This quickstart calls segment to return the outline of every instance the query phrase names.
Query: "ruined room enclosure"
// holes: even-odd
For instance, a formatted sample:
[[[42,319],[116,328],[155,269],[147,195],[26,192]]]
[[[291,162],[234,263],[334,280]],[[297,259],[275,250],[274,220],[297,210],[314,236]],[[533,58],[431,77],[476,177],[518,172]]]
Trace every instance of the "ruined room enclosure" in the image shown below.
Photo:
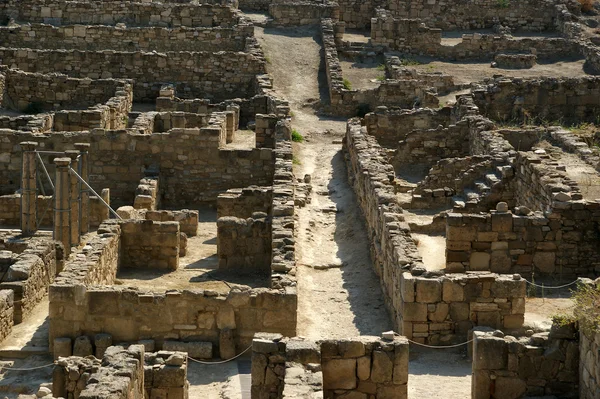
[[[321,166],[334,153],[356,196],[370,244],[370,256],[396,333],[314,341],[298,337],[297,245],[309,245],[296,230],[302,222],[295,207],[308,206],[317,195],[330,197],[334,190],[311,189],[310,175],[298,180],[293,173],[292,132],[290,107],[274,89],[250,22],[231,4],[44,1],[27,0],[0,4],[0,46],[2,101],[0,153],[0,225],[22,231],[2,233],[0,264],[8,280],[0,282],[1,334],[11,343],[20,326],[38,318],[40,305],[50,310],[22,351],[56,357],[52,379],[44,373],[38,396],[102,397],[108,391],[121,396],[180,399],[214,394],[206,382],[214,375],[232,375],[224,390],[235,396],[248,387],[252,398],[406,398],[414,385],[438,385],[457,398],[453,387],[426,375],[442,369],[427,364],[427,355],[409,360],[409,345],[466,345],[472,362],[472,398],[571,395],[579,385],[591,392],[598,362],[595,340],[568,323],[549,327],[549,307],[535,310],[531,282],[554,284],[597,275],[597,152],[587,141],[560,127],[596,123],[600,96],[598,80],[586,74],[597,70],[599,51],[578,36],[575,4],[528,0],[503,8],[495,1],[457,6],[414,2],[365,3],[240,1],[239,8],[270,12],[265,26],[315,25],[322,31],[325,67],[331,104],[321,108],[339,115],[365,117],[349,120],[344,138],[322,139]],[[251,363],[215,372],[194,362],[234,359],[251,351]],[[347,34],[344,28],[365,30],[370,25],[370,37]],[[543,299],[562,312],[564,298]],[[17,379],[0,379],[0,385],[21,384]],[[251,375],[243,389],[237,374]],[[532,325],[532,314],[548,325]],[[41,360],[25,360],[24,366],[40,365]],[[342,213],[344,208],[330,207],[323,212]],[[47,347],[34,347],[41,335]],[[453,373],[464,373],[466,359]],[[10,350],[0,346],[0,358]]]
[[[437,9],[426,11],[430,5],[412,10],[412,4],[404,3],[387,8],[383,7],[370,10],[372,17],[367,21],[355,14],[357,5],[353,4],[353,12],[340,13],[339,18],[323,18],[320,22],[325,55],[325,65],[329,89],[329,113],[346,116],[362,116],[380,106],[407,108],[429,107],[434,108],[453,103],[455,95],[464,93],[488,80],[502,76],[527,78],[542,77],[568,78],[589,76],[598,72],[597,55],[594,44],[581,37],[578,20],[579,10],[571,4],[542,4],[532,1],[516,6],[526,13],[524,19],[517,21],[513,14],[505,15],[501,6],[489,4],[479,10],[468,4],[462,4],[465,14],[456,15],[457,9],[449,10],[449,17],[463,22],[454,25],[447,20],[432,17],[441,11]],[[347,23],[353,16],[360,19],[362,23]],[[535,9],[539,9],[535,16],[528,14]],[[448,8],[447,4],[435,7]]]

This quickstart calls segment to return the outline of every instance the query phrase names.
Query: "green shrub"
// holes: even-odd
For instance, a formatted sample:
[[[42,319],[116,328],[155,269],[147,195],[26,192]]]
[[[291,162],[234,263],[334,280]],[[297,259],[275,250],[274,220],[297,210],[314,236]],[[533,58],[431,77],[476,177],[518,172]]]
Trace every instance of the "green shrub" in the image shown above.
[[[510,0],[496,0],[498,8],[509,8],[510,6]]]
[[[352,85],[350,81],[348,79],[344,78],[343,81],[343,85],[346,90],[352,90]]]
[[[293,129],[292,132],[292,141],[301,143],[302,142],[304,141],[304,137],[295,129]]]
[[[574,319],[578,321],[580,329],[587,333],[592,333],[597,332],[600,328],[600,287],[596,285],[585,285],[581,284],[573,292],[572,298],[574,303],[573,312]]]

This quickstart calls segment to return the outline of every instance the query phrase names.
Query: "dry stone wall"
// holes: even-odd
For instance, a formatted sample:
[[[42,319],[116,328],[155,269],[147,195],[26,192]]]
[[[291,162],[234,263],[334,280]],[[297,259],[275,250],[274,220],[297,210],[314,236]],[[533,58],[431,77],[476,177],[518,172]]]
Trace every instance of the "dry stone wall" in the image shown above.
[[[585,332],[580,329],[579,375],[579,399],[595,399],[600,398],[600,334],[597,332]]]
[[[238,23],[240,18],[236,11],[228,6],[205,4],[198,5],[190,4],[149,3],[124,1],[105,2],[64,1],[48,0],[41,1],[33,0],[12,0],[3,3],[0,9],[0,16],[18,21],[24,21],[32,23],[43,23],[60,26],[77,24],[94,25],[114,25],[121,23],[131,26],[192,27],[211,27],[215,26],[230,27]]]
[[[446,127],[451,123],[450,108],[444,108],[437,110],[426,108],[422,108],[411,110],[402,109],[404,110],[389,109],[386,107],[377,107],[376,111],[366,115],[364,119],[368,134],[376,138],[378,143],[382,146],[388,148],[396,148],[399,141],[405,140],[411,131],[419,129],[434,129],[440,126]]]
[[[355,339],[341,340],[326,340],[320,343],[323,375],[324,397],[331,398],[359,397],[390,398],[404,399],[408,397],[407,391],[408,373],[409,347],[408,341],[403,337],[397,337],[392,341],[383,340],[377,337],[362,336]]]
[[[188,236],[196,236],[198,232],[199,215],[197,210],[180,210],[176,211],[158,210],[153,210],[145,212],[145,219],[161,222],[174,221],[178,222],[180,226],[180,231]]]
[[[147,220],[127,220],[119,222],[121,229],[121,240],[120,267],[127,268],[158,269],[176,270],[179,265],[180,229],[178,222],[158,222],[146,219]]]
[[[14,322],[14,292],[9,289],[5,290],[0,290],[0,341],[2,341],[9,336],[12,330]]]
[[[395,106],[405,108],[412,108],[417,105],[437,108],[439,101],[433,90],[424,85],[423,81],[413,79],[407,80],[386,80],[374,89],[358,90],[350,90],[344,86],[343,74],[334,37],[333,20],[324,18],[321,22],[321,31],[324,48],[324,56],[329,92],[331,113],[347,116],[353,116],[360,112],[366,113],[378,106]]]
[[[46,75],[38,73],[30,73],[12,69],[7,69],[4,73],[6,77],[2,107],[23,112],[30,106],[35,106],[37,112],[67,108],[80,109],[106,103],[114,97],[123,97],[123,102],[129,102],[129,108],[125,111],[129,112],[131,106],[132,88],[130,82],[110,79],[100,79],[96,80],[72,78],[59,74],[52,74]]]
[[[262,273],[271,275],[271,225],[270,220],[264,212],[254,212],[252,216],[244,219],[230,216],[220,217],[217,221],[217,247],[219,262],[219,270],[235,271],[236,274]]]
[[[500,78],[490,81],[481,89],[473,90],[473,97],[482,114],[495,120],[530,120],[534,119],[572,121],[580,122],[587,121],[593,122],[600,111],[600,78],[594,77],[585,77],[583,78],[546,78],[542,79]]]
[[[273,198],[273,189],[270,187],[264,187],[250,186],[250,187],[239,189],[231,189],[226,192],[219,195],[217,201],[217,213],[218,217],[229,216],[240,218],[246,218],[251,217],[252,213],[257,212],[263,212],[267,214],[271,213]]]
[[[0,289],[9,289],[13,291],[14,305],[14,320],[16,324],[21,323],[29,315],[32,310],[47,294],[49,285],[53,282],[59,269],[62,265],[62,254],[53,241],[48,237],[34,237],[21,243],[26,246],[10,264],[3,265],[5,273]],[[18,243],[18,238],[13,244]]]
[[[269,13],[272,18],[271,25],[277,26],[318,25],[323,18],[330,18],[336,20],[339,18],[339,4],[333,1],[325,0],[319,2],[305,1],[298,1],[280,0],[269,4]]]
[[[88,51],[108,50],[121,51],[156,51],[161,52],[184,51],[205,51],[209,52],[226,51],[244,51],[246,44],[246,38],[253,35],[253,27],[249,25],[238,25],[228,28],[215,27],[211,28],[178,27],[174,28],[152,27],[130,27],[124,28],[108,26],[80,25],[55,26],[48,24],[35,24],[31,24],[6,27],[0,27],[0,43],[10,43],[11,47],[38,49],[64,49]]]
[[[506,6],[495,0],[480,0],[476,1],[462,0],[446,3],[421,0],[393,0],[387,6],[389,13],[398,18],[422,18],[431,26],[445,30],[469,30],[491,28],[497,25],[507,26],[514,31],[555,31],[557,20],[560,9],[555,1],[538,0],[510,1]],[[563,2],[575,10],[574,2]]]
[[[169,133],[146,135],[136,134],[125,131],[110,131],[98,129],[87,132],[74,132],[69,135],[59,134],[37,135],[14,131],[1,131],[0,152],[7,162],[0,163],[1,194],[11,194],[19,188],[21,154],[15,151],[19,142],[35,141],[40,143],[40,150],[58,150],[71,149],[73,142],[90,142],[90,180],[92,187],[98,191],[102,188],[109,188],[114,205],[132,204],[135,196],[135,190],[146,169],[158,170],[160,175],[164,206],[176,206],[187,207],[204,202],[215,201],[218,194],[234,187],[245,187],[253,184],[268,185],[273,182],[273,150],[268,148],[247,150],[221,149],[218,145],[222,133],[222,129],[204,128],[200,129],[172,129]],[[186,171],[181,165],[181,161],[186,161]]]
[[[247,97],[255,94],[255,85],[256,75],[265,74],[265,63],[264,59],[248,53],[234,52],[169,52],[163,53],[134,51],[130,52],[108,51],[48,50],[0,48],[0,59],[2,64],[28,72],[50,73],[59,72],[75,78],[98,78],[133,79],[133,94],[136,102],[153,102],[159,95],[161,87],[166,83],[177,82],[174,87],[182,97],[207,97],[218,101],[238,97]]]
[[[511,336],[497,337],[489,333],[474,332],[473,353],[472,399],[536,397],[551,396],[565,398],[576,398],[578,389],[579,343],[577,330],[572,324],[561,327],[554,326],[550,332],[538,333],[528,337],[516,338]]]
[[[90,399],[109,396],[139,399],[144,398],[144,348],[140,345],[133,345],[127,348],[116,346],[109,347],[101,360],[93,358],[73,356],[59,359],[53,372],[52,397],[77,397],[83,399]],[[176,398],[184,399],[183,395]]]
[[[524,315],[525,281],[508,276],[489,273],[429,275],[426,271],[397,201],[394,188],[395,174],[384,153],[373,137],[368,136],[357,120],[349,120],[344,148],[350,181],[356,193],[370,231],[371,251],[376,272],[380,278],[385,300],[397,330],[410,339],[436,344],[464,339],[471,328],[477,325],[499,328],[516,329],[523,325]]]

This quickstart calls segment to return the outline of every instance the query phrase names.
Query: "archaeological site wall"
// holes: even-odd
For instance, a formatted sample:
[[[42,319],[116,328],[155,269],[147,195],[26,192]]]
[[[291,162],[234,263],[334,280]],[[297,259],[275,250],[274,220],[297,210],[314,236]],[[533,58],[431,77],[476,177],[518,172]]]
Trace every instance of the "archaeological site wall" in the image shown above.
[[[387,8],[390,14],[397,18],[417,18],[422,19],[430,26],[445,30],[460,30],[489,29],[499,24],[508,27],[514,31],[551,31],[555,30],[560,11],[568,6],[571,11],[575,11],[579,7],[573,2],[564,2],[565,5],[542,0],[529,0],[506,3],[507,7],[494,0],[485,0],[475,3],[466,0],[462,0],[450,3],[443,3],[420,0],[395,0],[388,3]]]
[[[161,183],[164,205],[188,207],[194,204],[215,201],[219,193],[234,187],[245,187],[253,184],[268,185],[273,182],[273,149],[268,148],[241,150],[219,148],[219,141],[224,128],[207,127],[200,129],[173,129],[168,133],[143,134],[97,129],[87,132],[73,132],[68,136],[56,134],[38,135],[14,131],[1,131],[3,140],[0,144],[0,152],[8,162],[0,164],[0,173],[2,185],[2,194],[13,194],[19,187],[21,154],[12,151],[22,141],[35,141],[40,143],[40,149],[58,151],[72,148],[72,142],[86,142],[92,144],[89,151],[91,168],[90,175],[91,186],[97,189],[109,188],[112,200],[116,206],[133,204],[136,188],[146,169],[152,168],[160,171]],[[186,171],[179,163],[184,160],[188,161]]]
[[[600,361],[600,334],[597,332],[585,332],[580,329],[579,374],[579,399],[590,399],[597,398],[600,393],[600,384],[597,382],[600,381],[599,369]]]
[[[352,116],[360,112],[365,113],[377,106],[396,106],[404,108],[411,108],[415,105],[420,105],[424,107],[437,107],[439,102],[434,92],[423,86],[423,82],[417,79],[397,80],[386,80],[374,89],[356,90],[349,89],[344,86],[342,70],[334,37],[334,26],[332,20],[324,18],[321,22],[321,31],[324,47],[325,65],[328,83],[331,111],[336,115]]]
[[[321,2],[301,1],[295,1],[283,0],[272,2],[269,6],[269,13],[272,18],[271,25],[277,26],[318,25],[323,18],[330,18],[336,20],[339,18],[339,6],[337,2],[326,0]]]
[[[513,279],[513,275],[483,274],[478,275],[456,274],[428,275],[422,264],[422,260],[410,234],[408,224],[403,221],[402,210],[397,201],[393,185],[395,174],[382,149],[373,137],[368,136],[357,120],[350,120],[344,142],[344,147],[350,182],[354,188],[370,232],[371,250],[376,272],[379,275],[386,303],[394,321],[395,328],[408,338],[434,344],[465,338],[468,330],[477,325],[511,329],[520,328],[524,319],[525,280]],[[490,304],[486,299],[486,294],[497,300]]]
[[[496,337],[489,333],[481,332],[474,332],[473,355],[472,399],[485,399],[501,397],[511,397],[509,398],[552,396],[568,398],[577,396],[580,343],[578,333],[573,324],[560,327],[554,325],[550,332],[534,334],[530,337],[515,338],[511,336]]]
[[[0,340],[3,340],[10,335],[14,324],[14,292],[9,289],[5,290],[0,290]]]
[[[595,77],[584,77],[586,78],[554,79],[499,79],[491,81],[482,89],[473,91],[474,101],[484,115],[495,120],[518,120],[533,119],[569,122],[570,121],[594,121],[599,111],[600,103],[600,79]]]
[[[131,83],[122,80],[104,79],[99,80],[71,78],[65,75],[55,74],[46,75],[39,73],[30,73],[12,69],[4,69],[5,81],[3,93],[2,107],[19,111],[25,111],[29,105],[37,105],[37,112],[66,108],[71,109],[82,109],[109,102],[113,97],[122,97],[124,102],[128,102],[131,107]],[[112,101],[119,101],[116,98]]]
[[[165,52],[182,51],[207,52],[230,51],[244,51],[246,44],[246,38],[253,36],[253,27],[249,25],[237,25],[225,28],[217,27],[212,28],[178,27],[173,28],[155,27],[134,27],[122,28],[110,26],[78,25],[55,26],[48,24],[31,24],[7,27],[0,25],[0,42],[7,43],[16,48],[45,49],[63,49],[87,51],[109,50],[120,51],[152,51]]]
[[[284,338],[280,335],[260,333],[256,335],[252,343],[252,359],[251,390],[253,399],[280,398],[301,399],[305,394],[322,395],[327,398],[360,397],[393,398],[402,399],[407,397],[408,365],[409,346],[407,340],[402,337],[393,337],[389,339],[367,336],[335,340],[331,339],[315,342],[300,337]]]
[[[265,60],[249,53],[233,52],[168,52],[164,53],[144,52],[123,52],[115,51],[105,52],[70,50],[47,50],[0,48],[0,57],[2,64],[28,72],[48,73],[59,72],[75,78],[88,78],[97,79],[102,78],[133,79],[134,100],[138,102],[154,102],[164,84],[174,82],[178,94],[183,97],[206,97],[219,101],[230,98],[252,96],[256,91],[256,75],[265,74]],[[76,69],[71,67],[77,65]]]
[[[140,26],[183,27],[230,27],[237,24],[240,18],[236,10],[224,5],[201,4],[201,5],[149,2],[109,1],[94,2],[46,0],[42,1],[30,0],[12,0],[3,3],[0,8],[0,16],[6,19],[11,18],[17,21],[26,21],[32,23],[44,23],[58,26],[78,24],[91,25],[114,25],[121,23],[131,27]]]
[[[376,46],[384,46],[390,49],[412,54],[433,56],[445,60],[494,60],[496,54],[513,53],[535,54],[540,59],[575,58],[583,58],[582,49],[579,44],[565,38],[518,38],[497,34],[485,34],[477,33],[463,34],[461,42],[455,45],[442,45],[442,29],[432,27],[426,24],[426,20],[420,19],[402,19],[392,18],[388,11],[381,10],[377,17],[372,19],[371,28],[371,34],[372,44]]]
[[[162,222],[147,219],[145,220],[129,220],[120,223],[121,231],[120,267],[127,268],[132,268],[176,270],[179,265],[180,229],[179,223],[174,221]]]

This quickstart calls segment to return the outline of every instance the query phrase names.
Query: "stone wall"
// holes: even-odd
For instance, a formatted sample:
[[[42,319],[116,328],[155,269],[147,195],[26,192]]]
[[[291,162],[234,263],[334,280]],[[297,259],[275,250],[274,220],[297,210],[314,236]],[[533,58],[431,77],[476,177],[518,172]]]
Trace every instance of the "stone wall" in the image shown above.
[[[55,133],[44,135],[13,131],[0,131],[0,153],[6,162],[0,163],[0,194],[13,194],[20,186],[21,154],[12,150],[22,141],[35,141],[40,143],[40,150],[50,150],[59,151],[72,148],[72,142],[90,142],[90,183],[94,189],[110,188],[111,202],[117,206],[133,204],[136,188],[146,169],[159,170],[164,207],[189,207],[208,201],[215,201],[218,194],[234,187],[246,187],[253,184],[266,185],[273,183],[273,150],[268,148],[243,150],[218,148],[218,144],[222,133],[220,128],[207,127],[202,129],[172,129],[169,133],[146,135],[136,134],[125,131],[111,131],[96,129],[89,132],[74,132],[67,135]],[[186,161],[186,171],[180,166],[182,161]],[[54,172],[51,164],[48,171]]]
[[[170,290],[166,292],[153,292],[120,286],[113,286],[119,261],[119,248],[121,229],[117,221],[100,225],[98,236],[87,242],[86,249],[70,260],[50,288],[50,343],[54,346],[54,338],[62,337],[74,339],[82,335],[92,336],[98,333],[110,333],[115,342],[153,339],[160,348],[166,340],[201,340],[219,347],[221,334],[226,330],[231,331],[233,341],[240,351],[248,346],[254,334],[260,331],[275,332],[294,337],[296,330],[297,296],[295,287],[289,285],[275,289],[264,288],[250,289],[246,287],[232,289],[228,294],[221,294],[208,290]]]
[[[556,2],[541,0],[509,1],[506,6],[494,0],[480,0],[476,2],[465,0],[460,0],[448,3],[443,3],[421,0],[394,0],[387,5],[390,13],[397,18],[421,18],[430,26],[446,30],[467,30],[491,28],[499,24],[510,28],[514,31],[554,31],[559,11],[556,6]]]
[[[166,292],[150,292],[128,287],[77,286],[73,280],[68,284],[54,284],[50,290],[50,343],[56,337],[74,338],[81,335],[92,335],[102,332],[111,334],[115,342],[154,339],[159,346],[166,340],[186,340],[190,339],[209,342],[218,347],[221,330],[233,330],[235,344],[240,352],[249,345],[254,334],[259,331],[277,332],[287,336],[294,336],[296,331],[296,318],[297,298],[295,288],[287,288],[283,290],[272,290],[267,288],[247,289],[234,288],[227,295],[208,290],[170,290]]]
[[[386,2],[379,0],[366,1],[348,0],[337,0],[340,7],[340,20],[345,23],[346,28],[355,29],[362,29],[369,28],[371,24],[371,19],[375,14],[375,10],[386,5]]]
[[[537,276],[543,275],[564,278],[575,278],[581,276],[594,276],[598,274],[600,258],[600,254],[593,242],[598,239],[596,231],[597,219],[594,215],[593,208],[554,210],[545,214],[537,212],[526,215],[516,215],[509,212],[494,212],[490,215],[462,215],[452,213],[448,215],[446,232],[447,246],[446,256],[448,269],[456,271],[465,270],[482,270],[500,273],[518,273],[529,276],[533,273]]]
[[[96,80],[72,78],[59,74],[52,74],[46,75],[39,73],[30,73],[12,69],[5,70],[6,82],[4,89],[2,104],[4,108],[16,110],[21,112],[28,111],[28,107],[35,107],[35,112],[39,113],[44,111],[62,109],[81,109],[107,103],[111,100],[118,101],[115,97],[123,97],[122,101],[129,103],[126,112],[131,110],[132,90],[131,83],[123,80],[101,79]]]
[[[90,399],[104,397],[109,393],[115,397],[125,397],[135,399],[144,399],[144,347],[140,345],[133,345],[127,348],[116,346],[109,347],[101,360],[95,358],[74,356],[59,359],[53,371],[52,397],[77,397],[83,399]],[[183,396],[173,396],[173,398],[183,399]]]
[[[147,211],[145,214],[145,219],[161,222],[174,221],[178,222],[180,226],[180,231],[188,236],[196,236],[198,232],[199,215],[197,210],[189,210],[186,209],[182,210],[173,211],[163,210],[157,210]]]
[[[337,2],[326,0],[318,2],[304,1],[298,1],[280,0],[269,4],[269,13],[272,18],[271,25],[277,26],[318,25],[323,18],[330,18],[336,20],[339,18],[339,7]]]
[[[406,108],[412,108],[418,105],[425,107],[432,107],[437,108],[439,102],[433,90],[430,90],[421,80],[387,80],[383,82],[376,88],[363,90],[350,90],[344,87],[342,70],[334,38],[333,22],[329,19],[322,19],[321,24],[321,31],[324,48],[325,66],[329,90],[331,112],[339,115],[352,116],[372,110],[376,107],[384,105]]]
[[[264,187],[250,186],[250,187],[239,189],[231,189],[226,192],[219,195],[217,201],[217,214],[219,218],[225,216],[231,216],[239,218],[246,218],[251,217],[253,212],[263,212],[267,214],[271,214],[273,197],[273,189],[270,187]]]
[[[0,290],[0,342],[4,340],[8,336],[9,336],[12,330],[14,322],[14,292],[9,289],[4,290]]]
[[[392,18],[388,10],[378,10],[378,16],[372,19],[371,28],[371,44],[375,46],[381,46],[408,54],[433,56],[439,59],[455,61],[457,60],[488,61],[494,60],[495,55],[509,53],[520,53],[524,56],[534,55],[539,58],[555,60],[561,58],[583,58],[584,50],[579,43],[573,40],[561,38],[520,38],[516,39],[511,36],[499,34],[483,34],[479,33],[463,34],[461,42],[451,46],[442,44],[442,30],[432,27],[428,24],[426,19],[418,19]]]
[[[383,340],[377,337],[362,336],[355,339],[341,340],[326,340],[321,342],[321,350],[324,396],[328,398],[364,397],[404,399],[408,397],[407,392],[409,349],[408,341],[403,337],[397,337],[392,341]]]
[[[585,121],[594,122],[600,110],[600,78],[592,77],[582,78],[549,78],[529,79],[515,78],[511,79],[501,78],[491,81],[482,89],[473,90],[473,98],[481,113],[492,119],[501,121],[514,120],[520,121],[525,120],[546,120],[567,122],[572,121],[580,123]]]
[[[160,52],[175,51],[206,51],[210,52],[225,51],[244,51],[247,37],[253,36],[253,27],[249,25],[239,25],[229,28],[203,28],[181,27],[170,28],[156,27],[136,27],[120,28],[109,26],[79,25],[57,26],[36,23],[32,24],[7,27],[0,25],[0,43],[9,43],[13,47],[37,49],[64,49],[88,51],[106,50],[125,51],[156,51]]]
[[[179,265],[180,229],[178,222],[159,222],[152,220],[127,220],[119,222],[121,229],[121,240],[120,267],[125,268],[159,269],[176,270]]]
[[[59,26],[64,25],[82,24],[91,25],[115,25],[120,22],[130,26],[191,27],[211,27],[215,26],[230,27],[238,23],[240,18],[236,11],[228,6],[206,4],[198,5],[189,4],[149,3],[122,1],[108,1],[95,2],[42,0],[12,0],[3,3],[0,9],[0,16],[13,18],[17,21],[24,21],[32,23],[45,23]]]
[[[434,129],[440,126],[446,127],[451,123],[450,108],[444,108],[437,110],[426,108],[421,108],[413,110],[401,110],[389,109],[386,107],[378,107],[375,111],[366,115],[364,119],[368,134],[376,138],[378,143],[382,146],[388,148],[396,148],[399,141],[405,140],[410,132],[417,129]]]
[[[217,221],[217,249],[219,261],[219,270],[228,271],[235,271],[235,274],[245,274],[260,273],[270,275],[271,271],[271,226],[270,219],[264,212],[254,212],[252,216],[244,219],[230,216],[220,217]]]
[[[538,333],[528,337],[516,338],[511,336],[497,337],[489,333],[474,332],[473,354],[472,399],[535,397],[551,396],[565,398],[577,398],[578,383],[579,351],[578,333],[573,325],[559,327],[555,325],[550,332]]]
[[[394,189],[395,174],[382,149],[373,137],[368,136],[357,120],[349,120],[344,146],[350,182],[354,189],[368,226],[375,271],[379,275],[386,304],[392,316],[395,328],[410,339],[436,344],[464,340],[469,329],[476,325],[513,329],[519,328],[523,324],[524,316],[525,280],[491,273],[475,275],[461,274],[428,275],[410,233],[410,228],[404,220]],[[495,298],[490,304],[488,298]]]
[[[579,375],[579,399],[595,399],[600,398],[600,334],[597,332],[590,332],[586,333],[580,329]]]
[[[339,397],[376,398],[407,398],[408,362],[408,341],[403,337],[394,337],[387,339],[369,336],[335,340],[324,340],[316,343],[301,337],[285,338],[278,334],[258,333],[254,338],[252,345],[252,360],[251,385],[252,397],[259,399],[276,398],[297,399],[311,397],[335,398]]]
[[[13,316],[15,324],[21,323],[30,313],[33,309],[47,294],[49,285],[53,282],[59,269],[62,265],[62,254],[58,252],[54,242],[50,237],[36,236],[22,243],[27,247],[9,264],[3,265],[3,273],[6,272],[0,285],[0,290],[13,290],[14,305]]]
[[[133,51],[129,52],[110,51],[48,50],[0,48],[0,58],[3,64],[28,72],[50,73],[57,72],[76,78],[99,78],[132,79],[134,98],[137,102],[153,102],[158,97],[160,89],[165,83],[176,82],[175,88],[181,97],[206,97],[220,101],[228,98],[245,97],[255,94],[255,76],[265,73],[265,60],[252,54],[237,52],[170,52],[162,53]],[[76,69],[71,67],[78,64]]]
[[[449,158],[460,157],[468,154],[469,147],[468,126],[466,123],[458,123],[447,128],[439,127],[436,129],[422,130],[420,129],[411,131],[404,139],[398,142],[396,151],[391,161],[396,169],[403,165],[409,166],[424,165],[431,167],[438,161],[445,158]]]
[[[159,186],[159,179],[151,177],[145,177],[140,180],[135,192],[135,197],[133,207],[137,209],[156,210],[159,205],[160,201]],[[157,221],[161,221],[160,219]]]

